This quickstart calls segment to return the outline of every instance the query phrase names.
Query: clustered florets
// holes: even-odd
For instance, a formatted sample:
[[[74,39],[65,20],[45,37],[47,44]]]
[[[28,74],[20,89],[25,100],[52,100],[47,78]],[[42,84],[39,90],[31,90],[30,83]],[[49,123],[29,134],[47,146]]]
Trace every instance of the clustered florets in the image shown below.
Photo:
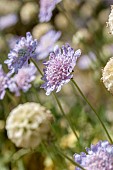
[[[41,87],[45,89],[46,91],[46,95],[49,95],[52,91],[56,90],[56,92],[59,92],[64,84],[67,84],[73,76],[72,72],[76,64],[77,58],[81,55],[81,51],[80,49],[75,52],[73,48],[71,48],[69,44],[64,45],[66,46],[62,46],[62,48],[55,48],[54,52],[51,52],[50,55],[49,60],[43,63],[47,67],[44,70],[44,75],[42,79],[46,82],[41,86]]]
[[[75,154],[74,157],[75,162],[76,162],[81,165],[81,166],[87,170],[113,170],[113,145],[112,145],[107,141],[100,141],[95,145],[91,145],[91,147],[86,149],[87,153],[87,154],[83,152],[79,155],[80,154]],[[81,170],[81,168],[77,167],[76,166],[76,170]]]
[[[19,70],[17,74],[16,74],[12,77],[9,79],[8,83],[8,87],[11,92],[15,93],[16,96],[19,96],[20,94],[21,89],[23,92],[27,92],[31,86],[31,82],[35,79],[36,75],[36,71],[37,71],[35,66],[31,63],[30,62],[29,67],[23,67]]]
[[[111,5],[111,10],[108,20],[107,25],[109,28],[110,35],[111,34],[113,34],[113,5]]]
[[[29,102],[27,103],[21,104],[19,105],[11,111],[6,121],[6,127],[8,138],[18,147],[30,148],[34,148],[38,146],[42,141],[43,140],[47,140],[50,133],[50,124],[52,120],[53,122],[53,117],[50,111],[51,110],[49,110],[37,103]]]
[[[102,79],[104,84],[108,91],[110,91],[113,95],[113,58],[111,58],[107,63],[102,72]]]
[[[30,58],[35,58],[36,56],[35,49],[36,51],[37,44],[37,40],[33,40],[32,36],[29,31],[28,33],[27,31],[26,36],[26,38],[24,37],[21,38],[15,46],[14,49],[12,49],[8,55],[8,57],[9,59],[4,62],[8,65],[9,70],[11,70],[11,73],[15,73],[13,72],[17,73],[19,69],[20,69],[25,65],[27,65]]]

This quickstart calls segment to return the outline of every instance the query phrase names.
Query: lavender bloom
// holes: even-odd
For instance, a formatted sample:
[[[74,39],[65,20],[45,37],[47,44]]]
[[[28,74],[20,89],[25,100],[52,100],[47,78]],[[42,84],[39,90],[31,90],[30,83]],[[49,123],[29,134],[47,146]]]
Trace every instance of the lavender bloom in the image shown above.
[[[36,49],[36,52],[38,57],[36,58],[40,59],[38,60],[45,59],[53,49],[55,42],[60,38],[61,34],[61,32],[59,31],[57,32],[53,30],[51,30],[48,32],[43,36],[42,36]]]
[[[5,94],[5,90],[7,87],[7,77],[2,68],[2,66],[0,63],[0,100],[2,100],[3,99]]]
[[[52,15],[52,11],[53,11],[56,5],[57,4],[62,0],[40,0],[40,7],[39,18],[40,22],[47,22],[51,19]]]
[[[46,95],[50,95],[50,93],[56,89],[56,92],[58,92],[62,89],[61,88],[63,85],[68,83],[72,77],[73,77],[72,72],[76,64],[77,58],[81,55],[81,51],[80,49],[75,52],[73,48],[71,48],[69,44],[64,45],[66,46],[62,46],[62,49],[57,47],[58,48],[55,48],[54,52],[52,52],[50,53],[50,57],[48,61],[44,62],[44,64],[46,67],[44,70],[44,75],[42,79],[43,80],[46,82],[40,87],[43,88],[46,90]]]
[[[17,15],[15,14],[9,14],[5,16],[1,16],[0,19],[0,30],[2,30],[11,26],[15,25],[17,23],[18,19]]]
[[[17,70],[21,68],[25,65],[28,64],[28,60],[31,58],[35,58],[36,56],[35,50],[37,46],[37,42],[36,38],[34,41],[30,32],[27,32],[26,34],[26,38],[24,37],[21,38],[15,46],[13,50],[12,49],[8,55],[8,57],[9,59],[4,62],[8,65],[8,67],[11,71],[11,73],[15,73],[13,72],[17,73],[19,71]]]
[[[29,63],[29,67],[24,67],[19,70],[17,74],[14,75],[14,77],[10,78],[8,82],[8,87],[10,91],[15,93],[16,96],[19,96],[20,94],[20,90],[24,91],[22,92],[27,92],[31,86],[31,85],[30,83],[35,79],[36,75],[35,76],[37,69],[36,71],[36,67],[31,63],[30,65]]]
[[[82,153],[79,155],[80,154],[75,154],[74,157],[75,162],[76,162],[81,165],[81,166],[87,170],[113,170],[113,145],[112,145],[107,141],[100,141],[95,145],[91,145],[91,148],[87,148],[87,150],[86,148],[87,154],[86,153]],[[77,167],[76,170],[81,170],[81,168]]]

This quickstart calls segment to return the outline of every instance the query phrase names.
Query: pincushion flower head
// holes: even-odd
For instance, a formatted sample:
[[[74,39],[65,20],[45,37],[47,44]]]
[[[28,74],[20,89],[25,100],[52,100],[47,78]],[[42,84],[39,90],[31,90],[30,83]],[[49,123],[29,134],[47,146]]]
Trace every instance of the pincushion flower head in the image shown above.
[[[53,30],[48,31],[45,35],[44,35],[41,37],[38,45],[36,49],[37,54],[37,58],[38,60],[45,59],[53,49],[54,45],[59,38],[60,38],[61,34],[61,32],[59,31],[57,32]]]
[[[83,152],[79,155],[80,154],[75,154],[74,157],[75,162],[76,162],[81,165],[81,166],[87,170],[113,170],[113,145],[112,145],[107,141],[100,141],[95,145],[91,145],[91,147],[86,149],[87,153],[87,154]],[[81,168],[77,167],[76,166],[75,170],[81,170]]]
[[[51,19],[52,15],[52,11],[53,11],[55,7],[61,0],[40,0],[40,5],[39,18],[40,22],[47,22]]]
[[[48,61],[44,62],[44,64],[46,67],[44,70],[44,75],[42,79],[43,80],[46,82],[40,87],[43,88],[46,90],[46,95],[49,95],[52,91],[56,90],[56,92],[59,92],[64,84],[67,84],[73,76],[72,72],[76,64],[77,58],[81,55],[81,51],[80,49],[76,51],[75,52],[73,48],[71,48],[69,44],[67,44],[61,48],[56,47],[53,52],[50,53],[50,56]]]
[[[108,91],[110,91],[113,95],[113,58],[111,58],[107,63],[103,70],[102,77],[103,82]]]
[[[2,66],[0,63],[0,99],[1,101],[4,97],[6,88],[7,88],[7,79],[8,79],[6,74],[4,72],[2,68]]]
[[[37,46],[37,42],[36,38],[34,41],[33,38],[30,32],[27,32],[26,34],[26,38],[24,37],[21,38],[15,46],[14,49],[12,49],[8,55],[8,57],[9,59],[4,62],[8,65],[9,70],[11,70],[11,73],[15,73],[13,72],[17,73],[19,69],[23,67],[24,65],[28,64],[29,59],[31,58],[35,58],[36,56],[35,50]]]
[[[109,30],[112,35],[113,33],[113,5],[111,5],[111,11],[108,19],[107,26],[108,28],[109,26]]]
[[[19,96],[20,94],[21,89],[23,92],[27,92],[31,86],[31,83],[34,79],[35,81],[36,73],[37,70],[33,63],[30,63],[28,67],[27,65],[25,68],[25,66],[20,69],[17,74],[16,74],[12,77],[9,79],[8,83],[8,87],[10,91],[15,93],[16,96]]]
[[[50,110],[49,110],[43,106],[37,103],[32,102],[28,102],[28,103],[21,104],[19,105],[11,111],[6,121],[6,127],[8,138],[18,147],[30,148],[34,148],[38,146],[41,142],[43,140],[47,140],[48,137],[50,133],[50,124],[53,120],[52,114],[51,114]]]

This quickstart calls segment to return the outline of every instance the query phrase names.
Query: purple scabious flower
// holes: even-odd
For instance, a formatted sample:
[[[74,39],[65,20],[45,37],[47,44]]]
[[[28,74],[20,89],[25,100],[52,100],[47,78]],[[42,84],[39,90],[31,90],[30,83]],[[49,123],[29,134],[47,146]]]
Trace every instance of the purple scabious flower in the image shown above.
[[[18,41],[13,50],[12,49],[8,55],[8,57],[9,59],[4,62],[9,66],[7,67],[11,70],[10,73],[18,73],[18,70],[24,66],[24,65],[28,64],[28,62],[30,58],[35,58],[36,56],[36,55],[35,51],[37,46],[37,42],[36,38],[34,41],[33,38],[30,32],[28,32],[26,33],[26,37],[27,38],[23,37]]]
[[[81,165],[81,166],[87,170],[113,170],[113,145],[112,145],[107,141],[100,141],[95,145],[91,145],[91,147],[86,149],[87,153],[87,154],[82,152],[79,156],[79,154],[75,154],[74,157],[75,162],[76,162]],[[76,170],[81,170],[81,168],[77,167],[76,166]]]
[[[45,59],[53,49],[54,45],[59,38],[60,38],[61,34],[61,32],[59,31],[57,32],[53,30],[51,30],[48,32],[44,35],[43,35],[39,41],[38,45],[36,49],[37,57],[38,60]]]
[[[11,78],[9,79],[8,83],[8,87],[11,92],[15,93],[16,96],[19,96],[20,94],[20,90],[24,91],[22,92],[27,92],[31,86],[31,85],[30,83],[34,80],[36,76],[36,72],[37,70],[35,66],[34,66],[32,62],[31,64],[30,62],[29,67],[23,67],[19,70],[17,74],[16,74]]]
[[[51,19],[52,15],[52,11],[53,11],[56,5],[57,4],[62,0],[40,0],[40,5],[39,18],[40,22],[47,22]]]
[[[5,94],[5,90],[7,87],[7,76],[4,72],[2,68],[2,66],[0,63],[0,100],[2,100],[4,98]]]
[[[44,76],[41,78],[46,82],[40,87],[43,88],[46,90],[46,95],[50,95],[51,92],[55,90],[58,92],[62,89],[61,88],[63,85],[68,83],[72,77],[73,77],[72,72],[76,64],[77,58],[81,55],[81,51],[80,49],[75,52],[73,48],[71,48],[69,44],[64,45],[66,46],[62,46],[62,48],[58,48],[58,45],[55,49],[53,53],[52,51],[50,54],[49,60],[43,63],[47,67],[44,70]]]

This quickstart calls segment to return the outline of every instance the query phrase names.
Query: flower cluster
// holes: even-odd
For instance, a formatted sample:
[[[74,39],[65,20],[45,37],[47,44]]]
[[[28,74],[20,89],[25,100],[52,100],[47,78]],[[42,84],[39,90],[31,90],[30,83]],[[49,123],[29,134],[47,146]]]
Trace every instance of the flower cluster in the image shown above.
[[[86,148],[87,154],[82,152],[79,156],[79,154],[75,154],[74,157],[75,162],[76,162],[81,165],[81,166],[87,170],[113,170],[113,145],[112,145],[107,141],[100,141],[95,145],[91,145],[91,148],[87,148],[87,150]],[[77,167],[76,170],[81,170],[81,168]]]
[[[7,76],[4,72],[2,68],[2,66],[0,63],[0,100],[2,100],[3,99],[5,94],[5,90],[7,87]]]
[[[41,86],[41,87],[45,89],[46,91],[46,95],[48,95],[53,91],[56,89],[56,92],[58,92],[62,89],[61,88],[63,85],[68,83],[72,77],[73,77],[72,72],[76,64],[77,58],[81,55],[81,51],[80,49],[75,52],[73,48],[71,48],[69,44],[64,45],[66,46],[62,46],[62,49],[57,47],[55,48],[54,52],[52,52],[50,53],[50,57],[48,61],[44,62],[44,64],[46,67],[44,70],[44,75],[42,79],[46,82]]]
[[[52,120],[53,122],[53,117],[49,109],[48,111],[44,106],[39,105],[41,104],[33,103],[33,102],[31,103],[27,103],[21,104],[12,110],[9,115],[6,122],[6,127],[8,138],[18,147],[30,148],[34,148],[38,146],[41,142],[42,140],[46,140],[48,137],[49,132],[50,134],[50,124]]]
[[[18,73],[11,78],[9,79],[8,83],[8,87],[11,92],[15,93],[16,96],[19,96],[20,94],[20,90],[24,91],[22,92],[27,92],[31,86],[31,85],[30,83],[35,79],[36,75],[36,71],[37,71],[35,66],[31,63],[30,65],[29,63],[29,67],[22,67],[18,72]]]
[[[108,91],[110,91],[113,95],[113,58],[111,58],[107,63],[103,70],[102,77],[103,82]]]
[[[52,15],[52,11],[53,11],[56,5],[57,4],[62,0],[40,0],[40,7],[39,18],[40,22],[47,22],[51,19]]]
[[[37,40],[33,40],[32,36],[29,31],[28,33],[27,31],[26,36],[26,38],[24,37],[21,38],[15,46],[13,50],[12,49],[8,55],[8,57],[9,59],[4,62],[8,65],[9,70],[11,70],[11,73],[15,73],[13,72],[17,73],[19,69],[23,67],[24,65],[28,64],[29,59],[31,58],[35,58],[36,56],[35,49],[36,51],[37,44]]]
[[[108,19],[107,25],[109,28],[111,34],[113,34],[113,5],[111,5],[111,12]]]
[[[50,31],[46,33],[46,34],[41,37],[36,50],[37,54],[38,58],[37,56],[38,60],[40,60],[46,58],[53,49],[55,42],[60,38],[61,34],[61,32],[59,31],[57,32],[53,30],[50,30]]]

